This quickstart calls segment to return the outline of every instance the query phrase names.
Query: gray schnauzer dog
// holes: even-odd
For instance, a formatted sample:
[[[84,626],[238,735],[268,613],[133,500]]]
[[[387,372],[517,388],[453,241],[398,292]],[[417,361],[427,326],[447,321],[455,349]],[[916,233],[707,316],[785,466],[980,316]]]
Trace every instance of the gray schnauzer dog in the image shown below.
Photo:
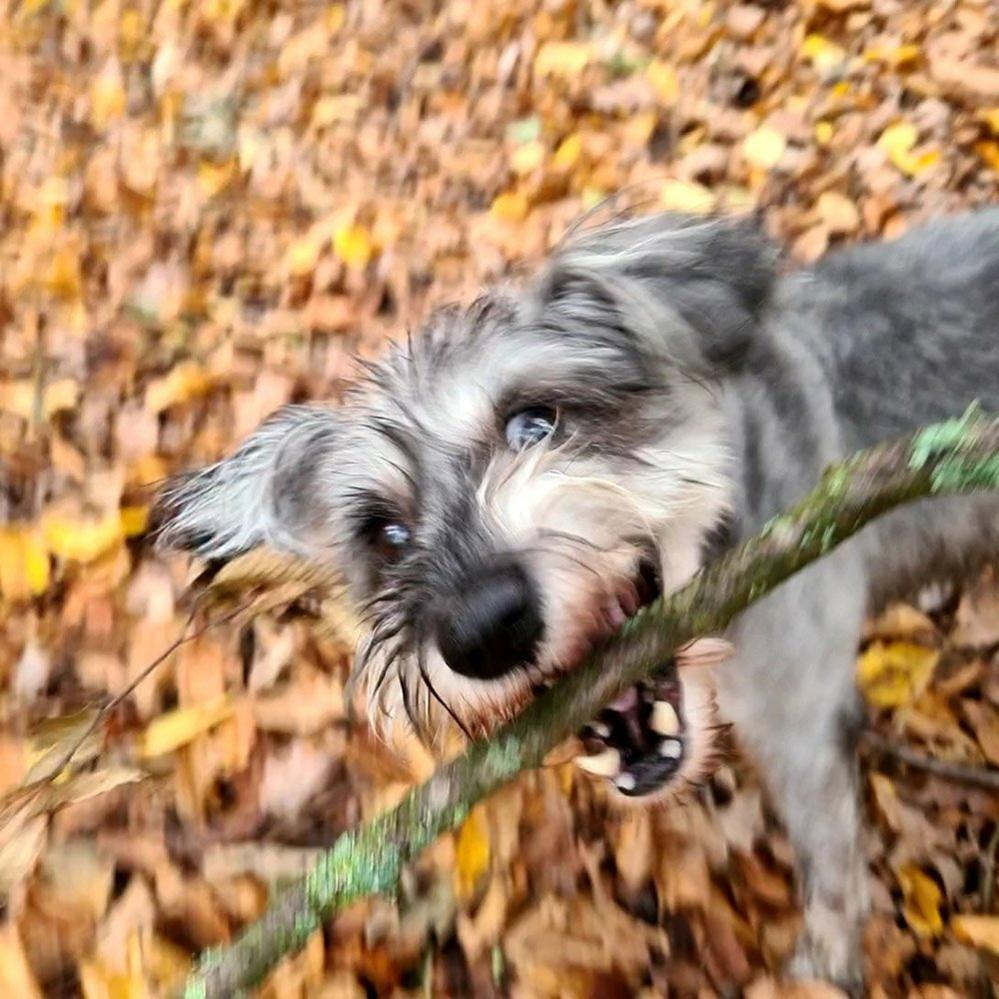
[[[342,571],[369,627],[355,659],[376,722],[384,729],[401,717],[430,739],[453,724],[472,735],[487,732],[584,657],[594,644],[655,595],[682,585],[704,562],[801,497],[829,463],[856,449],[961,412],[974,400],[999,410],[999,208],[938,222],[895,241],[833,252],[813,267],[778,276],[776,252],[751,223],[661,215],[620,221],[570,237],[527,288],[489,293],[467,308],[446,308],[367,373],[341,407],[289,406],[267,421],[230,458],[170,483],[160,502],[161,540],[211,559],[225,559],[260,543],[331,561]],[[719,709],[765,777],[799,857],[806,923],[790,972],[855,984],[860,974],[860,937],[867,906],[852,739],[859,716],[852,669],[863,618],[872,608],[924,581],[957,574],[999,551],[999,502],[985,496],[919,503],[885,518],[751,608],[730,631],[733,653],[717,672]],[[582,765],[627,800],[649,800],[701,773],[713,723],[697,671],[681,669],[626,693],[585,729]]]

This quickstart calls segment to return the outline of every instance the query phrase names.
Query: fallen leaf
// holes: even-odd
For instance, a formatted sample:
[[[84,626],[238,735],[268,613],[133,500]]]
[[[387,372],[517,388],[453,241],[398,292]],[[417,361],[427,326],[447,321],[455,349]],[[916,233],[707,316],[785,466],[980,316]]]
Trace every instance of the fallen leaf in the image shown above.
[[[715,195],[707,188],[699,183],[679,180],[665,180],[660,189],[660,200],[663,210],[699,214],[710,213],[715,209],[717,202]]]
[[[19,999],[42,999],[43,994],[27,960],[16,923],[6,922],[0,926],[0,987],[5,995]]]
[[[459,829],[457,836],[455,859],[455,892],[459,899],[468,900],[475,895],[488,868],[490,855],[489,833],[485,807],[481,805],[475,807]]]
[[[374,253],[374,247],[369,231],[363,226],[355,223],[338,228],[333,237],[333,249],[335,253],[344,263],[353,268],[362,269],[367,266]]]
[[[860,214],[854,202],[845,196],[835,191],[826,191],[820,195],[815,208],[829,231],[835,234],[850,234],[856,232],[860,226]]]
[[[762,126],[747,136],[742,145],[743,154],[750,164],[762,170],[769,170],[778,164],[782,158],[786,149],[786,139],[782,134],[771,128]]]
[[[139,742],[139,755],[145,759],[174,751],[190,742],[199,735],[210,730],[233,715],[235,705],[228,697],[222,697],[210,702],[200,703],[176,709],[156,718],[148,725]]]
[[[571,78],[580,75],[593,57],[593,51],[588,44],[576,42],[545,42],[539,49],[535,57],[534,66],[535,75],[539,77],[552,76]]]
[[[823,74],[830,74],[840,69],[845,62],[846,54],[843,48],[820,34],[813,33],[806,36],[801,47],[801,55],[808,60],[817,71]]]
[[[525,196],[517,192],[507,192],[497,196],[493,201],[490,210],[491,216],[505,222],[519,222],[524,220],[529,212],[529,204]]]
[[[949,922],[950,928],[957,938],[963,942],[979,948],[987,949],[999,955],[999,916],[979,915],[954,915]]]
[[[898,871],[898,881],[904,897],[903,914],[907,923],[920,937],[938,937],[943,930],[943,920],[940,909],[943,900],[941,891],[935,880],[923,872],[919,867],[910,864],[903,867]]]
[[[10,601],[24,600],[44,593],[48,588],[50,577],[50,568],[48,551],[41,531],[35,526],[16,527],[0,527],[0,596]]]
[[[116,509],[99,518],[89,517],[73,517],[54,511],[44,515],[41,520],[41,528],[48,551],[57,558],[84,563],[92,562],[120,544],[124,537],[120,513]]]
[[[941,655],[938,650],[903,641],[886,643],[874,642],[859,658],[857,665],[857,678],[860,689],[869,704],[881,708],[896,708],[913,703],[927,687]]]

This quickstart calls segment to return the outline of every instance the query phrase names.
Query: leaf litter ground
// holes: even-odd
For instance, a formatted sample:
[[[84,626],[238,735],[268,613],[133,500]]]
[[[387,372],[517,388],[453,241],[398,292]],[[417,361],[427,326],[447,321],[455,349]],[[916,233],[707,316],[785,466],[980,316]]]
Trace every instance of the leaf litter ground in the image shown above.
[[[999,172],[999,18],[987,1],[812,0],[799,2],[449,0],[433,7],[390,0],[269,6],[240,0],[30,3],[0,7],[0,712],[1,981],[12,995],[160,995],[184,974],[194,950],[226,940],[264,907],[269,889],[304,870],[323,843],[395,801],[432,764],[416,751],[400,763],[347,716],[350,619],[308,579],[265,561],[232,588],[253,612],[191,638],[102,717],[93,709],[129,688],[187,626],[189,565],[153,555],[144,538],[149,482],[220,455],[277,405],[304,398],[336,398],[354,371],[351,355],[372,356],[439,302],[472,296],[483,284],[536,262],[576,217],[620,189],[641,209],[764,211],[767,224],[801,262],[845,241],[896,234],[929,215],[996,201]],[[479,808],[410,872],[399,899],[359,903],[268,979],[265,996],[464,995],[572,996],[711,995],[742,987],[750,997],[833,995],[827,987],[782,988],[773,979],[797,926],[788,846],[749,767],[735,757],[688,808],[615,814],[590,782],[566,766],[528,775]],[[871,623],[857,662],[877,741],[863,759],[875,908],[867,947],[874,995],[940,997],[986,993],[999,976],[999,794],[908,766],[876,749],[886,741],[974,770],[999,766],[999,585],[989,576],[962,592],[930,592]],[[78,746],[69,772],[52,781],[70,746]]]

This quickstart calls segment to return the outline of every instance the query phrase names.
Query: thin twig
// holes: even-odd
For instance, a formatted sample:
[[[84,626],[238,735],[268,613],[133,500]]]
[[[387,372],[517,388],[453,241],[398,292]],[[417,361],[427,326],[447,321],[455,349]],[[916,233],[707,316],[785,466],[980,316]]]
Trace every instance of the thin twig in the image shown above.
[[[62,756],[44,778],[14,792],[2,802],[0,809],[0,826],[14,810],[19,811],[32,802],[42,790],[58,778],[72,762],[76,755],[98,729],[105,718],[137,689],[139,685],[180,648],[202,636],[210,630],[231,620],[245,609],[242,605],[222,616],[210,621],[192,633],[187,633],[195,617],[202,597],[198,596],[177,638],[155,658],[118,693],[98,708],[90,722],[78,737],[64,752]]]
[[[923,754],[888,739],[875,732],[868,730],[862,734],[862,743],[879,755],[891,758],[906,765],[946,779],[994,791],[999,791],[999,769],[947,761]]]

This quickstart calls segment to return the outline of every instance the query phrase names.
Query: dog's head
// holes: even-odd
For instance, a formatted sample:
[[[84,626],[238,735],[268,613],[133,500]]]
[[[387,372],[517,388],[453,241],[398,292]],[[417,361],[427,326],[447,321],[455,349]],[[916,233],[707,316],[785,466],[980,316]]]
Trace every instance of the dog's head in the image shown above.
[[[172,482],[160,500],[161,540],[210,558],[229,557],[262,542],[331,561],[342,571],[370,629],[356,656],[376,723],[404,717],[426,736],[453,722],[472,734],[487,731],[519,709],[538,689],[581,662],[593,645],[657,593],[683,584],[699,567],[704,539],[726,513],[731,487],[718,387],[749,358],[773,272],[768,245],[747,225],[655,216],[588,232],[567,243],[526,290],[489,294],[466,309],[446,309],[369,372],[339,409],[291,406],[274,415],[227,460]],[[586,769],[609,776],[625,795],[642,796],[696,770],[705,744],[705,692],[673,672],[626,695],[585,730]]]

